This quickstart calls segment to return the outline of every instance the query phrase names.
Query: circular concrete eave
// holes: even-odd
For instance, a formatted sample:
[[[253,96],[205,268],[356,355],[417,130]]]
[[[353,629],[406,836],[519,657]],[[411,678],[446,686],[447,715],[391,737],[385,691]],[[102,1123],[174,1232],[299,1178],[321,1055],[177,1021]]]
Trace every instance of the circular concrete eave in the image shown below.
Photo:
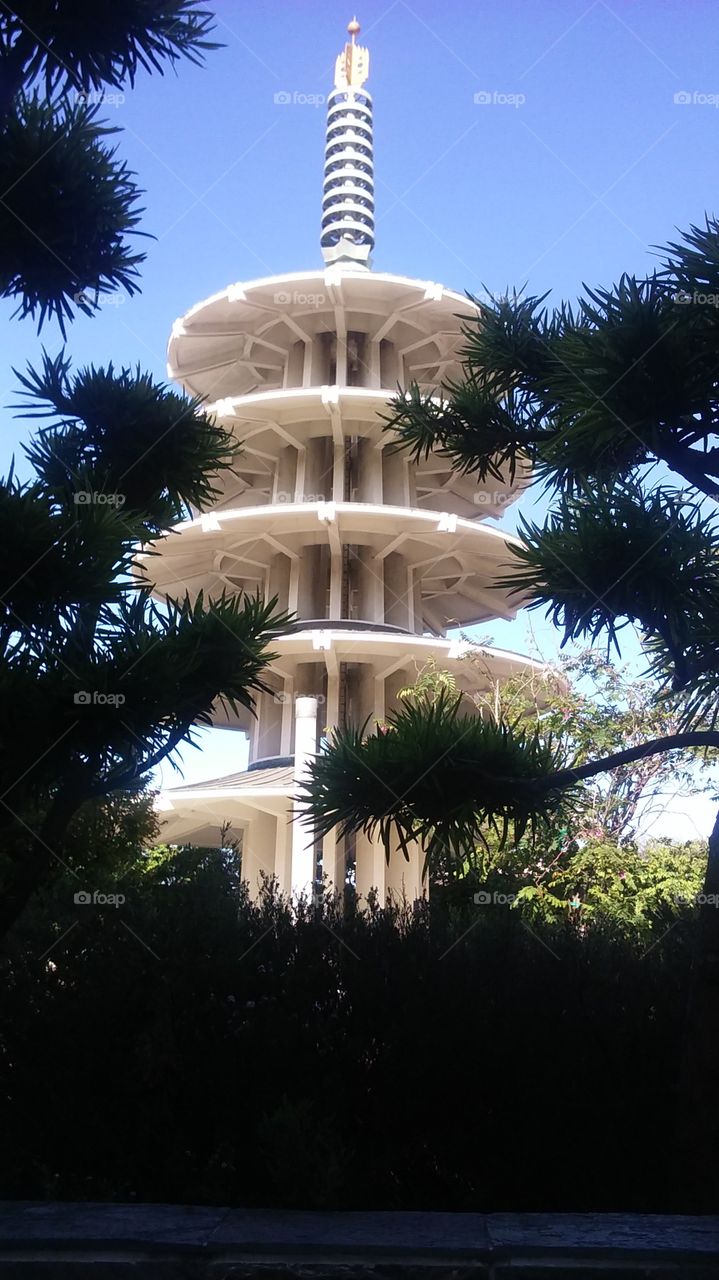
[[[227,393],[224,388],[243,366],[257,386],[281,383],[290,348],[298,341],[312,340],[321,332],[363,331],[371,343],[387,338],[395,343],[400,354],[410,354],[430,341],[436,344],[439,361],[451,365],[438,381],[458,375],[457,345],[462,343],[461,323],[477,315],[478,308],[469,298],[433,282],[335,265],[319,271],[284,274],[236,283],[196,304],[174,323],[168,347],[168,376],[181,382],[188,392],[214,399]]]
[[[458,687],[465,692],[489,692],[496,683],[518,675],[533,673],[541,677],[547,665],[529,657],[489,646],[474,646],[460,639],[443,639],[436,637],[329,628],[293,632],[273,639],[271,647],[278,656],[266,678],[281,692],[284,681],[295,680],[299,666],[311,662],[323,665],[329,678],[336,675],[341,662],[371,667],[375,678],[385,679],[397,670],[405,670],[411,680],[429,662],[434,662],[439,669],[450,671],[458,681]],[[250,733],[254,716],[245,708],[238,708],[237,716],[220,704],[211,711],[213,726]]]
[[[314,437],[331,436],[334,444],[344,446],[351,437],[359,437],[378,449],[392,447],[392,435],[386,429],[389,405],[397,390],[327,386],[288,388],[223,398],[208,405],[207,410],[242,442],[243,450],[235,465],[240,484],[254,483],[258,458],[267,473],[268,495],[272,484],[272,469],[288,444],[303,452]],[[470,474],[460,474],[449,459],[432,450],[428,457],[410,465],[417,491],[417,506],[440,510],[461,505],[459,513],[465,518],[478,519],[501,515],[506,507],[516,501],[531,480],[530,464],[519,466],[513,482],[496,480],[490,476],[481,484]]]
[[[512,619],[523,602],[518,594],[509,603],[506,590],[495,587],[496,579],[511,570],[510,545],[520,545],[517,539],[493,528],[444,513],[384,505],[324,502],[280,505],[218,511],[177,525],[153,548],[158,554],[141,554],[137,560],[159,596],[195,596],[201,588],[206,595],[217,596],[224,590],[248,589],[266,594],[271,563],[279,552],[296,562],[309,545],[327,545],[332,555],[340,555],[344,546],[367,547],[377,564],[398,551],[421,585],[423,601],[432,601],[448,627],[474,625],[496,617]]]

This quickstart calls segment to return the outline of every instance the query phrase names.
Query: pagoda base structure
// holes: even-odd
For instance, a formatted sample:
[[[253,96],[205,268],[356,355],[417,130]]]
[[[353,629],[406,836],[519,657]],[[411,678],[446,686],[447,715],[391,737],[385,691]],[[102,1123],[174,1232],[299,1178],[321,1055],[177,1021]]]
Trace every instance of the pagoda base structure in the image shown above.
[[[387,863],[383,845],[361,833],[342,839],[335,830],[315,842],[294,802],[310,761],[326,731],[327,710],[337,723],[340,667],[349,656],[356,674],[355,684],[375,698],[375,723],[382,722],[401,688],[409,686],[426,665],[452,674],[471,708],[473,695],[493,696],[502,680],[519,675],[541,675],[543,668],[528,658],[486,646],[475,649],[465,642],[413,636],[388,630],[382,633],[327,626],[313,630],[297,631],[274,644],[285,651],[284,667],[294,669],[296,681],[304,663],[292,665],[292,650],[299,657],[310,647],[322,657],[326,676],[318,681],[316,666],[312,678],[330,692],[328,696],[292,696],[285,690],[274,696],[282,710],[280,745],[295,747],[294,754],[258,757],[247,770],[221,778],[163,791],[158,804],[163,820],[163,840],[215,847],[238,841],[242,851],[242,873],[252,899],[258,898],[265,883],[274,882],[278,891],[288,897],[312,896],[316,889],[333,895],[352,885],[358,897],[366,901],[372,892],[379,900],[403,904],[427,895],[427,886],[423,878],[424,855],[417,845],[410,847],[408,859],[397,849]]]

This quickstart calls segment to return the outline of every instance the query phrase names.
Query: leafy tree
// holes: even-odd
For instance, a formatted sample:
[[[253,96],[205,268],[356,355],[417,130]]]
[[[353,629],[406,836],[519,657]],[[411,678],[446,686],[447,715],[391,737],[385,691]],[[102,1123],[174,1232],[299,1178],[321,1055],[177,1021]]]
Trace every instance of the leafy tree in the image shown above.
[[[523,911],[529,906],[529,918],[556,919],[569,918],[580,930],[609,921],[620,931],[633,936],[644,935],[650,938],[655,931],[669,928],[699,899],[706,862],[705,842],[695,841],[677,845],[670,841],[655,840],[642,847],[592,839],[578,843],[564,858],[558,858],[541,867],[533,866],[534,883],[517,884],[515,901]]]
[[[667,791],[698,787],[703,758],[695,763],[667,752],[615,770],[606,778],[599,776],[584,783],[565,810],[559,810],[551,827],[513,843],[501,841],[490,827],[482,829],[480,843],[466,852],[463,861],[433,859],[429,867],[434,891],[458,902],[473,895],[498,895],[530,919],[568,920],[581,930],[609,922],[628,933],[650,934],[657,926],[663,929],[699,898],[705,853],[702,841],[681,845],[659,839],[636,846],[637,812],[641,804],[643,817],[662,807]],[[633,678],[625,667],[617,667],[591,648],[556,665],[516,675],[483,694],[464,697],[464,705],[473,699],[484,715],[499,723],[539,728],[544,736],[551,734],[579,765],[600,749],[608,752],[642,739],[649,730],[666,735],[677,730],[678,712],[673,699],[662,698],[651,681]],[[457,694],[457,680],[430,661],[418,674],[416,682],[398,693],[403,704],[423,705],[436,702],[443,692]],[[468,663],[482,663],[481,649],[468,653]]]
[[[612,662],[598,650],[589,648],[572,657],[562,656],[557,668],[547,664],[539,675],[535,672],[515,676],[480,699],[484,712],[509,723],[533,723],[540,732],[561,738],[565,754],[580,766],[600,754],[609,754],[644,742],[649,737],[667,737],[681,730],[682,712],[676,698],[664,696],[658,681],[633,675],[629,668]],[[707,759],[701,751],[681,755],[657,754],[614,769],[608,776],[598,775],[583,783],[579,822],[569,833],[573,836],[626,842],[636,838],[639,807],[643,816],[660,811],[667,794],[706,786]]]
[[[0,13],[0,296],[17,299],[20,315],[57,318],[61,326],[79,310],[91,315],[103,295],[121,287],[136,292],[138,269],[145,255],[131,247],[126,237],[137,233],[139,191],[130,172],[105,140],[119,130],[97,119],[108,88],[120,90],[126,82],[133,85],[138,69],[160,71],[184,57],[199,64],[205,51],[218,47],[208,40],[213,16],[191,0],[123,0],[123,5],[105,6],[90,0],[25,0],[22,6],[2,4]]]
[[[21,484],[11,471],[0,483],[0,629],[2,729],[0,735],[0,933],[7,929],[35,891],[72,860],[73,825],[83,805],[141,785],[153,768],[191,738],[193,724],[208,724],[213,703],[251,707],[269,656],[267,641],[283,621],[270,602],[244,598],[182,599],[160,608],[149,595],[148,561],[138,561],[138,547],[213,503],[217,473],[233,465],[238,443],[193,399],[169,390],[139,370],[88,367],[74,374],[63,352],[20,375],[25,417],[44,419],[26,450],[35,478]],[[210,14],[190,0],[130,0],[114,9],[74,0],[32,0],[20,10],[0,7],[0,294],[19,300],[19,313],[63,323],[79,309],[93,312],[102,294],[121,286],[133,293],[141,258],[126,241],[138,224],[137,191],[130,173],[103,141],[110,130],[95,118],[105,88],[132,84],[138,68],[159,70],[184,56],[198,62],[209,44]]]
[[[285,619],[274,613],[274,603],[235,595],[181,600],[160,608],[153,600],[136,549],[175,521],[212,501],[216,471],[232,462],[237,444],[198,404],[126,370],[88,368],[72,378],[67,360],[45,358],[42,371],[22,378],[34,414],[50,417],[27,450],[37,477],[23,486],[11,476],[0,485],[0,525],[5,553],[0,571],[3,729],[0,736],[0,828],[5,854],[0,920],[7,927],[33,891],[63,862],[62,845],[69,823],[84,801],[135,786],[182,742],[191,740],[193,724],[208,724],[213,703],[252,706],[252,692],[264,688],[261,673],[270,656],[266,643]]]
[[[514,297],[479,306],[479,319],[466,321],[465,380],[432,397],[413,387],[397,398],[387,429],[415,461],[436,448],[458,469],[482,479],[513,477],[520,463],[532,462],[535,476],[552,490],[556,499],[544,529],[524,521],[522,545],[513,551],[502,584],[533,608],[545,608],[568,640],[605,638],[618,649],[622,627],[639,626],[654,676],[679,700],[676,731],[642,740],[578,764],[541,728],[471,721],[447,693],[431,705],[404,707],[392,718],[396,733],[364,736],[351,726],[337,731],[328,751],[316,761],[307,804],[322,825],[332,821],[406,839],[419,838],[429,849],[473,839],[478,821],[495,818],[523,829],[553,815],[561,795],[610,768],[630,766],[672,749],[718,747],[719,526],[710,498],[719,482],[719,447],[714,444],[719,336],[719,224],[710,221],[668,249],[663,271],[642,282],[625,276],[613,289],[588,292],[575,309],[545,310],[542,299]],[[432,766],[434,785],[410,783],[402,741],[415,737],[414,759],[420,774]],[[679,474],[686,486],[679,490],[668,468]]]

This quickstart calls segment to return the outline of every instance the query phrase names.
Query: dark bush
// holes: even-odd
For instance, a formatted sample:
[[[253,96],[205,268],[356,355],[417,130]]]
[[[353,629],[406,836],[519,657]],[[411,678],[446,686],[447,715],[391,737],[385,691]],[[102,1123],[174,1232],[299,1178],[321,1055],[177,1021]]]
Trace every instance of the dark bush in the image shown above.
[[[596,926],[584,936],[557,926],[528,927],[510,908],[442,901],[414,910],[341,914],[331,905],[294,915],[270,894],[255,907],[239,891],[234,854],[185,851],[104,886],[127,899],[121,906],[75,905],[76,880],[62,883],[29,911],[15,931],[3,965],[0,1125],[3,1141],[0,1193],[6,1197],[139,1200],[353,1209],[677,1210],[685,1207],[675,1169],[672,1128],[677,1107],[679,1054],[687,992],[692,922],[687,916],[648,946]]]

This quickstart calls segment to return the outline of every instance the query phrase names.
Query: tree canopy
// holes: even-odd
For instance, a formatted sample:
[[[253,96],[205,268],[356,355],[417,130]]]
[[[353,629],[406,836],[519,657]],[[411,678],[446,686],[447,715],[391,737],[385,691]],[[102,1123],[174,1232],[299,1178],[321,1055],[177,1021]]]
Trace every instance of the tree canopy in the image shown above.
[[[13,922],[32,893],[72,860],[66,844],[81,807],[123,789],[140,790],[154,766],[192,738],[193,725],[209,724],[215,704],[252,707],[276,630],[284,623],[271,601],[218,593],[214,599],[182,597],[160,606],[151,596],[152,558],[139,559],[140,548],[214,503],[218,473],[233,466],[238,444],[195,399],[168,389],[141,370],[110,365],[74,370],[63,352],[18,373],[21,415],[33,420],[36,431],[25,450],[34,475],[21,483],[12,467],[0,483],[0,699],[3,710],[0,743],[0,931]],[[139,68],[157,72],[185,57],[197,62],[210,47],[211,15],[191,0],[131,0],[113,9],[76,0],[35,0],[21,9],[0,8],[0,294],[18,300],[20,314],[63,324],[81,310],[93,313],[102,294],[122,286],[132,294],[143,257],[128,244],[139,218],[135,180],[104,139],[112,131],[96,119],[106,88],[132,84]]]
[[[464,322],[463,379],[427,395],[414,386],[397,396],[385,426],[398,446],[418,461],[435,449],[457,469],[483,480],[511,481],[520,465],[531,464],[535,481],[549,489],[553,504],[543,527],[524,520],[520,547],[510,547],[501,584],[535,609],[544,608],[568,640],[603,641],[620,652],[622,629],[631,625],[639,630],[650,671],[679,709],[676,730],[580,763],[541,728],[476,720],[447,695],[430,705],[403,707],[390,718],[390,732],[341,727],[314,765],[305,803],[323,830],[336,821],[346,830],[380,831],[389,850],[418,838],[430,857],[472,846],[485,823],[496,823],[503,839],[549,820],[583,781],[610,767],[625,766],[673,749],[719,747],[719,576],[716,508],[719,474],[716,422],[719,411],[719,223],[709,220],[663,250],[661,268],[644,281],[624,275],[614,288],[587,290],[577,305],[548,309],[545,298],[512,296],[477,304],[477,314]]]
[[[198,64],[215,45],[209,38],[213,16],[193,0],[124,0],[121,6],[100,5],[93,0],[26,0],[22,7],[0,6],[0,296],[17,299],[19,315],[56,319],[62,329],[78,310],[92,315],[103,296],[121,287],[131,294],[137,290],[139,269],[146,256],[127,238],[138,234],[141,191],[109,139],[120,131],[98,118],[109,90],[120,90],[126,82],[132,85],[139,69],[161,73],[184,57]]]

